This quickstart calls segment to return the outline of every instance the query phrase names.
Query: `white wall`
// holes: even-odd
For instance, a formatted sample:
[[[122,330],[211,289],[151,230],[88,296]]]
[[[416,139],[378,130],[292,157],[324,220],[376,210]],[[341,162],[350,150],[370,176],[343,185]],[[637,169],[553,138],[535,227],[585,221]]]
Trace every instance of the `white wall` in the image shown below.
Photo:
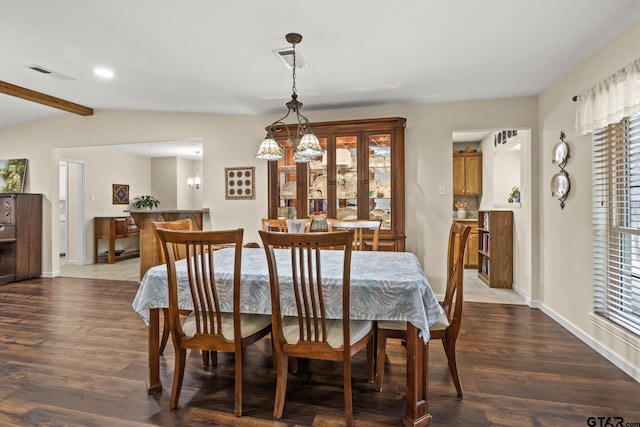
[[[112,193],[112,184],[129,184],[130,196],[131,201],[136,195],[149,194],[151,185],[150,172],[150,159],[146,157],[110,150],[99,147],[78,147],[55,150],[52,154],[68,160],[83,161],[85,170],[85,202],[83,223],[85,231],[84,254],[78,257],[77,263],[81,264],[93,262],[94,235],[93,218],[97,216],[124,216],[129,214],[123,211],[128,208],[128,205],[113,204]],[[118,249],[125,249],[136,245],[135,238],[129,239],[119,239],[116,243]],[[57,264],[49,270],[44,268],[45,263],[53,264],[51,260],[45,257],[43,261],[43,273],[51,275],[58,273]],[[74,235],[70,234],[68,245],[74,250]],[[106,249],[106,241],[100,241],[99,252]],[[57,206],[57,202],[53,202],[49,195],[45,194],[47,201]],[[69,209],[71,212],[74,200],[69,201]],[[42,190],[34,190],[32,186],[30,192],[46,192]],[[57,188],[57,183],[50,184]],[[70,233],[76,231],[70,228]],[[35,177],[30,174],[29,178]]]
[[[177,209],[201,209],[203,206],[202,202],[203,186],[207,184],[201,180],[200,189],[192,188],[188,187],[187,180],[190,177],[199,176],[201,179],[203,175],[202,168],[202,160],[191,160],[179,158],[177,160],[177,187],[176,191],[177,197]]]
[[[177,209],[177,204],[178,200],[177,193],[177,180],[178,176],[177,165],[177,157],[164,157],[162,158],[155,158],[151,159],[151,188],[150,193],[145,193],[153,196],[160,201],[159,209]]]
[[[541,138],[536,150],[536,157],[540,167],[539,210],[539,237],[537,249],[540,255],[540,300],[544,310],[635,378],[640,381],[640,339],[634,335],[622,333],[608,323],[597,323],[597,318],[591,315],[593,279],[592,266],[592,218],[591,135],[583,136],[576,134],[574,125],[576,104],[570,98],[587,89],[636,59],[640,50],[640,21],[637,21],[549,89],[543,92],[539,98],[539,129]],[[561,209],[558,200],[551,197],[548,183],[559,168],[551,163],[552,149],[559,140],[561,130],[565,132],[571,156],[565,168],[570,177],[571,187],[565,208]]]
[[[483,195],[480,208],[484,210],[511,210],[513,214],[513,289],[525,297],[527,304],[531,302],[538,286],[538,282],[534,279],[535,273],[534,264],[535,254],[533,250],[532,212],[535,202],[530,189],[536,180],[532,180],[531,161],[531,151],[532,143],[530,130],[518,128],[521,148],[519,156],[520,160],[519,180],[521,189],[521,201],[519,207],[515,205],[509,206],[506,199],[506,194],[501,196],[494,194],[495,181],[493,172],[496,168],[494,164],[495,158],[494,154],[499,151],[501,147],[496,147],[494,143],[495,131],[490,133],[481,143],[483,154]],[[517,128],[513,126],[506,126],[502,129],[512,129]],[[504,199],[502,203],[498,203],[500,198]],[[508,191],[512,190],[510,185]]]

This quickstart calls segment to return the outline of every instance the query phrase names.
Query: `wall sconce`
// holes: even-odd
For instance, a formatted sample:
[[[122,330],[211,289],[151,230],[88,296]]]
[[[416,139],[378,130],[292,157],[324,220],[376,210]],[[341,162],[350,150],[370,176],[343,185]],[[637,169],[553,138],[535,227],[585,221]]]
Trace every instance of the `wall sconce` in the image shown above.
[[[199,189],[200,185],[200,177],[196,176],[197,177],[191,178],[191,177],[187,179],[187,183],[190,188],[194,188]]]
[[[195,177],[189,177],[187,180],[187,184],[189,188],[193,188],[198,189],[200,188],[201,180],[197,173],[197,171]],[[199,160],[199,151],[195,151],[196,154]]]

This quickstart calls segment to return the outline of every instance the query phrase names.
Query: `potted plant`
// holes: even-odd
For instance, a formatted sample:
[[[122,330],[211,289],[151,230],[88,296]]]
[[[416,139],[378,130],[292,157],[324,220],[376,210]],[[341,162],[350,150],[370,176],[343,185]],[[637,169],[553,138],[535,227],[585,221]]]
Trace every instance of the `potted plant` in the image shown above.
[[[520,201],[520,191],[519,186],[516,186],[512,188],[512,192],[509,194],[508,201],[510,203],[515,203],[513,202],[519,203]]]
[[[156,198],[150,195],[143,195],[135,198],[134,199],[132,204],[132,208],[137,209],[145,209],[150,210],[158,207],[160,203]]]

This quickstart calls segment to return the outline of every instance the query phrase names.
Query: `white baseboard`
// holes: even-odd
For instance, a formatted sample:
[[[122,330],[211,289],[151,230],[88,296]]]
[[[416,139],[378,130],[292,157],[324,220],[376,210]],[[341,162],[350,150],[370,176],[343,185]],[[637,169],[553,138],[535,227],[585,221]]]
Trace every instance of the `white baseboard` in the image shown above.
[[[586,344],[634,379],[640,383],[640,368],[631,364],[609,349],[598,342],[578,328],[568,320],[545,305],[535,301],[530,307],[538,308],[571,333]],[[606,330],[617,338],[622,339],[629,344],[628,340],[615,333],[611,328],[605,328],[597,322],[593,322],[598,326]]]
[[[41,272],[41,277],[50,278],[57,277],[61,275],[60,271],[56,272]]]

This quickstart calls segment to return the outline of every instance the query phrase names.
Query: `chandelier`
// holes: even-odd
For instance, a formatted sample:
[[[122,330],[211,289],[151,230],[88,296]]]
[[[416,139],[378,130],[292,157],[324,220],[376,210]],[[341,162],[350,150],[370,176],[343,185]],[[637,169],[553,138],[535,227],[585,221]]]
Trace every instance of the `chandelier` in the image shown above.
[[[296,59],[295,46],[302,41],[302,35],[295,33],[290,33],[286,35],[286,41],[292,44],[293,57],[292,78],[293,82],[291,100],[286,103],[287,111],[286,115],[266,127],[267,135],[260,145],[256,158],[263,160],[273,161],[282,159],[284,155],[283,150],[274,138],[274,134],[282,131],[283,129],[287,131],[288,141],[294,149],[293,162],[311,162],[322,156],[324,152],[312,130],[308,118],[299,112],[303,105],[297,98],[296,81]],[[297,119],[297,127],[294,135],[289,129],[283,121],[294,111]]]

